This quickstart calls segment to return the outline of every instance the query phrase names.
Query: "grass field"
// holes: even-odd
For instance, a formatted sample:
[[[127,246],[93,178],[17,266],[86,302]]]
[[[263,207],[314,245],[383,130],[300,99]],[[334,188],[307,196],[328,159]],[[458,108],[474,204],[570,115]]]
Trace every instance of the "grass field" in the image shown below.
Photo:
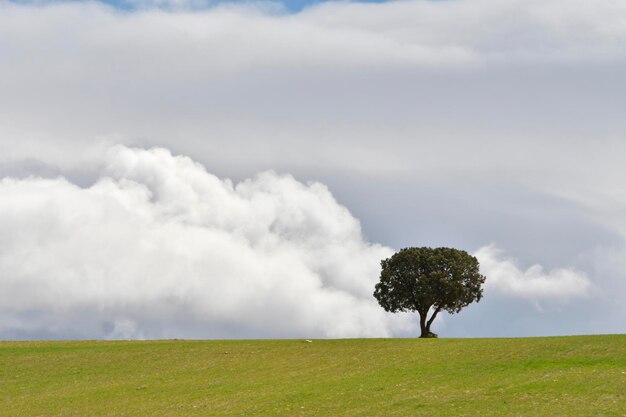
[[[143,416],[350,416],[626,416],[626,335],[600,336],[504,339],[375,339],[331,340],[203,341],[150,341],[0,342],[0,416]]]

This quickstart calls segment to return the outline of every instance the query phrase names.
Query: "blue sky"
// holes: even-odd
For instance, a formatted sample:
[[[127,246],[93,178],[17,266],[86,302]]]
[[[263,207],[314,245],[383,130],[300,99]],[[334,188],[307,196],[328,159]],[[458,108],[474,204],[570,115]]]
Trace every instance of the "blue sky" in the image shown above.
[[[169,8],[165,14],[144,6],[124,13],[85,2],[0,3],[0,324],[0,338],[202,338],[412,336],[418,331],[415,316],[386,314],[371,296],[378,275],[380,259],[405,246],[446,246],[464,249],[478,256],[487,280],[484,300],[453,316],[444,315],[434,324],[436,333],[450,337],[625,333],[626,254],[625,133],[626,3],[604,0],[592,3],[563,0],[484,0],[432,1],[411,0],[366,6],[334,2],[299,13],[278,13],[251,5],[234,8]]]
[[[283,1],[274,1],[274,3],[283,5],[285,9],[291,12],[297,12],[308,6],[309,6],[324,2],[325,1],[313,0],[287,0]],[[136,8],[132,1],[118,0],[101,0],[102,2],[124,10],[131,10]],[[245,3],[245,0],[226,0],[222,1],[209,1],[205,3],[209,6],[215,4],[226,4],[231,3],[236,4]],[[385,0],[363,0],[354,2],[369,3],[381,3]]]

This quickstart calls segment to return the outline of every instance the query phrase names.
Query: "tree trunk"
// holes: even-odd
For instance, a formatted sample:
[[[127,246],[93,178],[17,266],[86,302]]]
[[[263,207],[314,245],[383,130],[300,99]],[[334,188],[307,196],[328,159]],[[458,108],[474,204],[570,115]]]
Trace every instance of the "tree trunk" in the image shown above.
[[[435,318],[437,314],[441,311],[441,307],[437,307],[434,311],[430,318],[427,321],[428,309],[424,312],[419,311],[420,319],[420,327],[421,333],[420,338],[428,338],[437,337],[437,335],[431,332],[430,329],[431,325]]]
[[[420,327],[421,333],[420,338],[425,338],[429,337],[429,327],[426,322],[427,318],[427,311],[425,312],[419,312],[420,318]]]

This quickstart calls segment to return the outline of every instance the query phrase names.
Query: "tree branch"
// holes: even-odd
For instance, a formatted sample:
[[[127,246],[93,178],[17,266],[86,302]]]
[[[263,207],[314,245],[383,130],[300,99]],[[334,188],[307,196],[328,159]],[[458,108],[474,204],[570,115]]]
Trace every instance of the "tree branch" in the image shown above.
[[[430,318],[427,322],[427,328],[430,329],[430,326],[431,324],[434,320],[437,314],[441,311],[441,307],[438,306],[435,310]]]

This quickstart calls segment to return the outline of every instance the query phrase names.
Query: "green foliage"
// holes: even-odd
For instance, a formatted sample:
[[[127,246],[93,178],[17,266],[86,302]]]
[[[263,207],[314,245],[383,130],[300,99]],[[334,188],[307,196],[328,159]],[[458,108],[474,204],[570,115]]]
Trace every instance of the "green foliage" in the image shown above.
[[[626,412],[626,335],[606,336],[494,339],[399,339],[313,340],[312,344],[299,340],[227,341],[156,341],[0,342],[0,417],[100,417],[313,416],[317,417],[336,416],[624,416]]]
[[[485,277],[480,274],[478,260],[464,251],[451,248],[437,248],[421,247],[402,249],[390,258],[381,261],[382,270],[379,283],[375,286],[374,296],[386,311],[395,312],[405,312],[414,311],[420,313],[421,337],[437,337],[430,330],[430,326],[436,315],[443,310],[452,314],[457,313],[464,307],[475,301],[480,301]],[[427,320],[427,315],[431,308],[434,310],[431,318]]]

